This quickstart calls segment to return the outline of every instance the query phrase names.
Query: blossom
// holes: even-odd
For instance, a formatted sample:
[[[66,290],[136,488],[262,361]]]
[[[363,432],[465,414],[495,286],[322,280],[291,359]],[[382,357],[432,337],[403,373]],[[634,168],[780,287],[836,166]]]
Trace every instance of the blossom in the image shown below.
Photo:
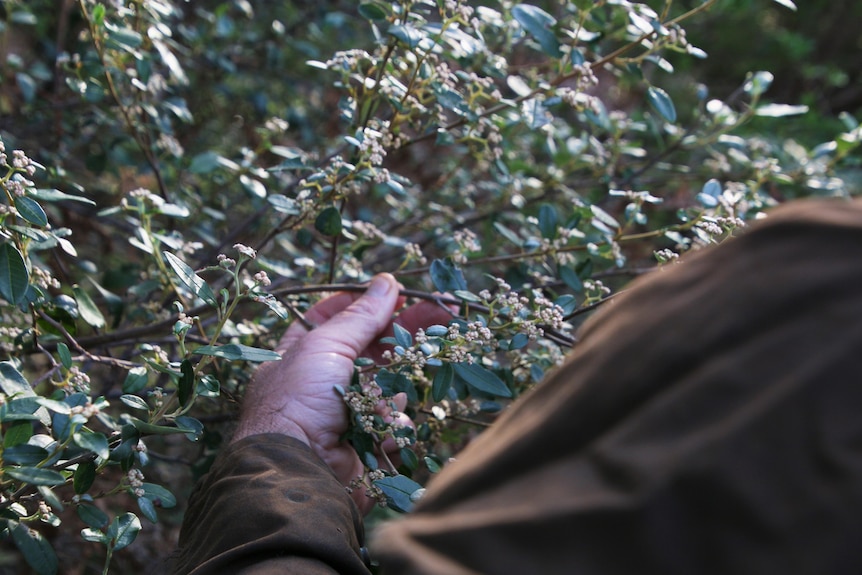
[[[250,247],[240,243],[238,243],[233,245],[233,248],[242,254],[252,259],[256,258],[256,250]]]

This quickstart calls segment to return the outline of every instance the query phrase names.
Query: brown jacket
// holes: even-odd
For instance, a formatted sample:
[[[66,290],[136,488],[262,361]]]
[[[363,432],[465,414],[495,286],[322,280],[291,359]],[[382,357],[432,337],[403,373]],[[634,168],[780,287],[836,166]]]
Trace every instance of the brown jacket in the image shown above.
[[[565,365],[509,411],[438,476],[413,515],[382,528],[373,547],[386,573],[459,574],[495,573],[626,574],[851,574],[862,570],[862,318],[862,205],[854,201],[799,202],[779,209],[744,235],[645,277],[583,328],[580,342]],[[184,525],[179,573],[367,573],[360,557],[361,523],[353,506],[328,469],[298,442],[281,436],[246,439],[229,448],[194,494]]]

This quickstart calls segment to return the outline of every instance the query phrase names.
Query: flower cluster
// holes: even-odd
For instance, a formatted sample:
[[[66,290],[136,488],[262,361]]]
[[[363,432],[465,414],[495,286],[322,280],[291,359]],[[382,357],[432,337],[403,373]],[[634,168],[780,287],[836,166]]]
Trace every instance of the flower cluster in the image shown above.
[[[407,243],[404,247],[405,252],[407,256],[407,261],[415,261],[422,265],[427,265],[427,259],[423,254],[421,246],[415,243]]]
[[[233,269],[236,264],[236,260],[228,257],[224,254],[219,254],[217,257],[217,265],[224,269]]]
[[[451,14],[453,18],[459,18],[465,22],[469,22],[472,20],[474,12],[474,8],[464,4],[463,0],[446,0],[443,5],[443,11],[446,13]]]
[[[76,366],[72,366],[68,372],[65,386],[69,391],[74,392],[74,391],[86,393],[90,393],[90,377]]]
[[[363,132],[363,138],[360,144],[359,149],[363,156],[366,157],[372,166],[380,166],[383,162],[383,160],[387,153],[387,151],[382,142],[382,133],[371,128],[365,128]]]
[[[256,255],[256,250],[250,247],[240,243],[238,243],[233,245],[233,248],[237,250],[241,254],[251,259],[255,259],[257,254]]]
[[[453,242],[455,246],[455,250],[452,254],[452,259],[458,263],[466,263],[468,259],[468,254],[481,251],[482,247],[475,232],[468,229],[454,231],[453,238]]]
[[[599,300],[611,294],[611,289],[603,284],[600,280],[594,279],[589,279],[583,281],[584,291],[586,296],[586,302],[591,302]]]
[[[124,209],[138,210],[142,209],[153,208],[157,211],[165,204],[165,200],[150,190],[143,188],[136,188],[127,193],[127,197],[122,198],[120,206]]]
[[[89,400],[83,405],[75,406],[71,407],[70,412],[72,415],[76,415],[81,414],[84,418],[89,419],[96,415],[100,412],[100,407],[94,404]],[[87,382],[89,382],[89,378],[87,378]],[[72,369],[76,369],[74,366]]]
[[[385,239],[385,234],[376,226],[372,223],[360,220],[356,220],[351,223],[351,230],[358,236],[376,243]]]
[[[146,494],[143,488],[144,478],[143,473],[137,467],[129,470],[126,477],[131,491],[137,497],[142,497]]]
[[[664,264],[673,262],[679,260],[679,254],[673,250],[665,248],[654,252],[654,256],[659,263],[660,264]]]

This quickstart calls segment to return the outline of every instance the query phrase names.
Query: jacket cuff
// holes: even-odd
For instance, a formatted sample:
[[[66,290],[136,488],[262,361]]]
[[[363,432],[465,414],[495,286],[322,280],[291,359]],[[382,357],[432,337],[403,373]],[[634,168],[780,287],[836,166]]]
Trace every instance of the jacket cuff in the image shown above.
[[[244,438],[227,446],[215,461],[210,471],[198,484],[192,494],[183,522],[174,573],[204,574],[253,572],[353,573],[368,574],[364,560],[362,518],[354,503],[329,467],[303,441],[280,434],[262,434]]]

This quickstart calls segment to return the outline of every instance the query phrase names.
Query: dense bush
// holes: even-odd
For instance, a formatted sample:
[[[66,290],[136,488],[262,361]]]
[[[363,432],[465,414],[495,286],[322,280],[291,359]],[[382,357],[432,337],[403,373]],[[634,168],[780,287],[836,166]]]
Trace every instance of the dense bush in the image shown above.
[[[336,290],[357,290],[376,271],[394,272],[410,297],[458,305],[454,321],[412,333],[396,328],[383,364],[360,359],[352,385],[338,386],[354,422],[349,438],[369,468],[362,479],[389,509],[407,511],[426,479],[512,400],[537,384],[577,341],[573,333],[587,313],[616,295],[632,277],[675,262],[683,252],[721,241],[783,199],[812,195],[849,195],[862,131],[850,113],[841,116],[845,131],[818,146],[773,136],[806,106],[766,101],[773,74],[753,69],[717,94],[694,79],[709,47],[690,44],[684,27],[704,16],[718,1],[637,3],[624,0],[470,4],[457,1],[284,2],[141,0],[3,0],[0,124],[0,295],[2,303],[0,526],[35,572],[45,575],[60,570],[50,541],[62,556],[92,563],[93,551],[63,533],[101,545],[103,570],[143,527],[172,512],[217,451],[256,363],[279,358],[270,350],[280,333],[318,297]],[[376,397],[406,392],[416,429],[394,427],[373,414]],[[390,435],[402,446],[400,467],[374,457],[375,445]],[[759,1],[755,9],[796,9],[791,0]],[[739,130],[755,117],[763,130]]]

